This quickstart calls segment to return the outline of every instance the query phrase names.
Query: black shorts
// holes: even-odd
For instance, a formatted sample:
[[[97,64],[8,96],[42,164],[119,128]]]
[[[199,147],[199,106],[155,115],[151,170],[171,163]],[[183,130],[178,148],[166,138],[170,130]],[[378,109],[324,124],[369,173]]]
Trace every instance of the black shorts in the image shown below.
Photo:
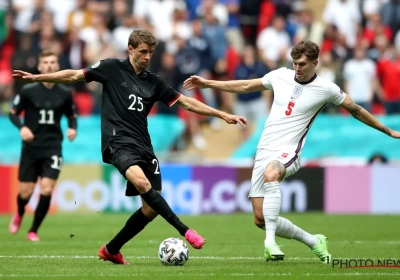
[[[103,159],[105,159],[105,162],[109,162],[115,166],[126,180],[126,172],[130,166],[138,165],[142,169],[145,175],[150,182],[153,189],[160,192],[162,188],[161,177],[159,162],[155,155],[141,153],[139,150],[134,147],[126,146],[121,145],[112,143],[107,148],[103,155]],[[135,186],[129,181],[127,180],[125,196],[138,196],[139,193]]]
[[[62,162],[62,158],[61,151],[56,152],[52,155],[40,156],[34,156],[27,151],[22,150],[19,167],[18,178],[20,182],[36,182],[39,177],[45,177],[56,180],[58,179],[61,170]]]

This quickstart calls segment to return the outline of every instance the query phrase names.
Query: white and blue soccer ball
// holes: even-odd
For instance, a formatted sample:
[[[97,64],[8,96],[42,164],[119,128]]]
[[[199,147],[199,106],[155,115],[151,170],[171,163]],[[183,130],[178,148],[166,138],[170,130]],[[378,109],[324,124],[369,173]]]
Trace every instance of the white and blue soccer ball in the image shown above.
[[[169,238],[160,243],[158,252],[158,256],[160,261],[163,265],[170,266],[181,266],[185,264],[189,257],[189,251],[187,246],[185,242],[178,238]]]

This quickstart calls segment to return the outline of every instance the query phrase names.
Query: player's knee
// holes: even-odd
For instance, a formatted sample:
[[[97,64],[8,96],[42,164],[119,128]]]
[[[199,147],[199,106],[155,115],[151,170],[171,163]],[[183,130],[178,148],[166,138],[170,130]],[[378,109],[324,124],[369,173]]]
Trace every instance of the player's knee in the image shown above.
[[[20,195],[22,199],[27,200],[32,196],[35,187],[35,183],[27,183],[21,182],[20,187]]]
[[[140,194],[146,193],[147,192],[151,189],[151,185],[148,179],[144,176],[141,176],[137,178],[136,178],[134,183],[133,181],[134,186],[136,187]]]
[[[264,173],[264,182],[272,182],[279,181],[279,177],[280,177],[278,172],[274,170],[266,170]]]
[[[53,188],[52,186],[48,185],[43,185],[45,186],[41,186],[40,193],[42,195],[48,196],[52,194]]]
[[[281,162],[277,161],[272,161],[267,167],[264,173],[264,182],[274,182],[278,181],[278,182],[282,180],[285,174],[286,170],[284,166]]]
[[[33,192],[33,187],[32,189],[30,188],[21,188],[20,191],[20,195],[22,199],[27,200],[32,196]]]

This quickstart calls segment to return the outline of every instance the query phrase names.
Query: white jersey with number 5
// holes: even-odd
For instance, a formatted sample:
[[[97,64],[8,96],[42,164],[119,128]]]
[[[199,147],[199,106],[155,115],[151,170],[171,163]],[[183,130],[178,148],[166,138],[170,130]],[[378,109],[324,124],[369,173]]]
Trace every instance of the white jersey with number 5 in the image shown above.
[[[263,86],[274,91],[274,99],[270,114],[267,120],[260,140],[258,145],[258,149],[264,149],[270,151],[286,151],[299,156],[305,143],[307,133],[316,117],[325,105],[330,102],[336,105],[340,105],[344,100],[346,95],[338,86],[333,83],[315,75],[311,80],[305,83],[301,83],[295,79],[295,71],[285,68],[280,68],[265,75],[262,79]]]

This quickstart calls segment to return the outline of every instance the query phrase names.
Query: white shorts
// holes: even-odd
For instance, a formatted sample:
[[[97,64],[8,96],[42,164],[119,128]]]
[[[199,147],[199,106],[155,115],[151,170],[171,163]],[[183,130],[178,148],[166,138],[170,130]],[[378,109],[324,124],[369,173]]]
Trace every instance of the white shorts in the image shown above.
[[[264,173],[267,166],[274,160],[281,162],[286,168],[284,179],[292,175],[298,171],[300,167],[300,157],[294,152],[283,151],[279,152],[273,152],[266,150],[262,149],[258,149],[256,154],[254,167],[252,173],[251,186],[248,197],[264,197],[265,193],[264,182]]]

